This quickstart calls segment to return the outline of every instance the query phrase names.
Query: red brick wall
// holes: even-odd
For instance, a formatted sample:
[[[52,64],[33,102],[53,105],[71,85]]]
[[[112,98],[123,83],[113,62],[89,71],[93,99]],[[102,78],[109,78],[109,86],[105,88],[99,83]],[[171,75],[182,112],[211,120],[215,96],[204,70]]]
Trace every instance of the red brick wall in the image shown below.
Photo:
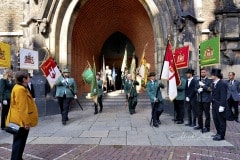
[[[80,10],[78,17],[76,21],[73,29],[72,40],[72,50],[71,65],[73,76],[76,80],[79,88],[79,92],[89,92],[90,86],[85,84],[83,80],[81,75],[84,70],[86,66],[88,61],[92,64],[93,55],[95,58],[96,66],[99,67],[99,57],[101,53],[101,49],[104,43],[110,35],[118,31],[122,33],[130,39],[133,44],[135,48],[135,52],[138,59],[140,60],[145,44],[148,43],[146,54],[147,61],[151,64],[151,70],[154,70],[154,42],[153,29],[149,18],[147,13],[141,4],[138,0],[123,0],[119,1],[113,0],[89,0]],[[98,71],[101,68],[97,68]]]

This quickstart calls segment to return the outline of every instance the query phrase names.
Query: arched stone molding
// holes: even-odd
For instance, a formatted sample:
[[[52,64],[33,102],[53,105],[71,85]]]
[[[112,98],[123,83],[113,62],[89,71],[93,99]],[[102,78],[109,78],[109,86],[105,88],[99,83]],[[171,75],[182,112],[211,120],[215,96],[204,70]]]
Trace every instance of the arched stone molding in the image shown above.
[[[60,0],[56,5],[55,13],[52,20],[51,25],[51,32],[49,38],[49,48],[51,53],[59,62],[62,66],[66,66],[70,64],[71,45],[69,36],[72,34],[71,30],[74,24],[74,14],[77,14],[75,9],[79,6],[83,6],[87,1],[87,0],[84,1],[74,0],[70,2],[67,2],[63,0]],[[148,14],[153,28],[155,48],[155,68],[159,68],[160,63],[162,63],[163,56],[162,56],[165,51],[165,45],[169,32],[173,32],[171,18],[169,18],[170,12],[169,10],[165,8],[165,12],[164,13],[160,5],[157,6],[154,1],[150,0],[138,0],[143,6]],[[166,2],[163,0],[163,7],[167,6]]]

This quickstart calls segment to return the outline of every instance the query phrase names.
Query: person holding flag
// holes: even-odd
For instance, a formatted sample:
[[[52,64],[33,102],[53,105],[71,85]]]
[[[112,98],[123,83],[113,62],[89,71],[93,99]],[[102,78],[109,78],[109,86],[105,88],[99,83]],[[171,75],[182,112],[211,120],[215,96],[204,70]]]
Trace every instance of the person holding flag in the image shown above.
[[[58,99],[58,103],[59,105],[62,118],[62,124],[65,125],[66,125],[66,121],[68,121],[69,120],[68,115],[70,104],[73,98],[76,99],[77,99],[76,92],[77,94],[77,86],[75,81],[74,78],[70,78],[70,74],[69,76],[70,71],[66,68],[63,71],[63,76],[57,80],[56,84],[56,96]],[[75,94],[72,93],[74,92]]]
[[[136,110],[137,100],[137,94],[136,85],[140,85],[139,84],[136,80],[132,80],[132,76],[133,75],[129,74],[127,76],[127,81],[125,82],[124,89],[127,99],[128,102],[129,112],[131,115],[136,113],[135,108]]]
[[[147,84],[146,89],[148,95],[150,99],[152,109],[151,116],[151,120],[150,125],[152,125],[157,128],[158,128],[161,123],[160,118],[161,115],[164,110],[163,105],[163,100],[160,88],[164,88],[164,85],[156,80],[156,73],[154,72],[150,72],[148,76],[150,79]]]

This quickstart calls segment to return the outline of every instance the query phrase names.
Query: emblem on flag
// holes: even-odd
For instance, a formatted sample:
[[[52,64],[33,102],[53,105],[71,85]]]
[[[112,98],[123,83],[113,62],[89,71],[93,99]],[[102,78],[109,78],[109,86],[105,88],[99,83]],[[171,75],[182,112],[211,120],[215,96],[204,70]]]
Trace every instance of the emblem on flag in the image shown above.
[[[56,62],[55,61],[52,57],[50,57],[45,61],[44,61],[40,67],[41,67],[41,69],[46,77],[51,87],[52,88],[55,84],[59,77],[60,78],[62,75],[58,67]]]
[[[21,48],[20,51],[20,68],[23,69],[33,69],[37,70],[39,69],[38,56],[38,52],[33,50]]]

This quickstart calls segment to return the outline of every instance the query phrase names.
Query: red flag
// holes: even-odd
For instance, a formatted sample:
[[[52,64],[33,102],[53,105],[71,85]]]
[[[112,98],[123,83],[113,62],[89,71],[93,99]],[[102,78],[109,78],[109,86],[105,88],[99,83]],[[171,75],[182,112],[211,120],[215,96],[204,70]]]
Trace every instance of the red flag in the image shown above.
[[[188,68],[189,52],[189,46],[190,45],[186,46],[175,49],[174,59],[175,59],[176,68],[179,69],[184,68]]]
[[[171,43],[168,41],[165,54],[165,58],[164,60],[162,72],[161,77],[161,79],[165,79],[169,81],[169,98],[171,101],[175,99],[177,95],[177,86],[181,83],[179,75],[177,70],[176,67],[173,56]]]
[[[41,67],[41,69],[46,77],[51,87],[52,88],[55,84],[59,77],[60,78],[62,75],[57,65],[57,64],[52,57],[50,57],[45,61],[44,61],[40,67]]]

